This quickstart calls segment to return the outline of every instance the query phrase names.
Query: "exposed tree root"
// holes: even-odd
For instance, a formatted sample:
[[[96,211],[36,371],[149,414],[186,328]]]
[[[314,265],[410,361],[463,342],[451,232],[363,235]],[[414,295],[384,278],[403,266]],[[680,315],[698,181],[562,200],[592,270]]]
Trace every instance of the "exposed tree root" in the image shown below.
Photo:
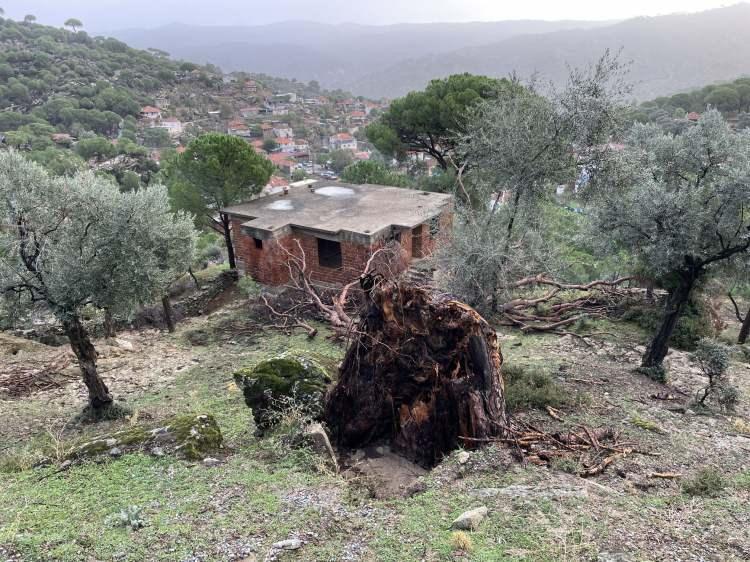
[[[429,289],[404,282],[383,282],[368,292],[367,279],[363,279],[369,302],[356,329],[352,329],[352,339],[340,371],[339,381],[327,401],[325,418],[337,442],[348,447],[361,447],[379,440],[389,440],[394,450],[426,467],[434,466],[446,454],[466,443],[460,436],[472,437],[474,447],[483,439],[506,438],[509,421],[505,406],[503,383],[500,368],[502,361],[495,332],[479,314],[465,304],[439,296]]]

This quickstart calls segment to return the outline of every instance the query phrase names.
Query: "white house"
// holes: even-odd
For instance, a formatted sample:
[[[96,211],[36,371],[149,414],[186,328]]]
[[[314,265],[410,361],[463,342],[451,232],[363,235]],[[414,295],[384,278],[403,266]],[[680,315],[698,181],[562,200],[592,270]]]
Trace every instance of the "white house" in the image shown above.
[[[283,123],[278,123],[273,128],[273,133],[275,137],[280,138],[293,138],[294,135],[292,127],[287,124]]]
[[[332,150],[346,150],[357,151],[357,141],[351,134],[347,133],[340,133],[335,135],[334,135],[329,138],[329,145]]]
[[[140,113],[142,117],[151,120],[156,120],[161,118],[161,109],[151,106],[146,106],[141,109]]]
[[[291,154],[296,152],[296,144],[294,139],[286,138],[277,138],[276,141],[280,148],[280,152],[287,154]]]
[[[181,121],[175,118],[163,118],[159,123],[155,125],[156,127],[166,129],[172,137],[176,137],[183,133],[183,125]]]

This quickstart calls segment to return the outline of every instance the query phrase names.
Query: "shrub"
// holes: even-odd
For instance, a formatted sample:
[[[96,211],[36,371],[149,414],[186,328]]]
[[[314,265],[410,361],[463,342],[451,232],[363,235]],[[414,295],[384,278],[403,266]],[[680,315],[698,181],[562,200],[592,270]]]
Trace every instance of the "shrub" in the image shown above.
[[[257,282],[247,275],[240,277],[238,284],[239,289],[248,297],[246,298],[253,300],[259,297],[261,289]]]
[[[504,365],[502,372],[505,379],[506,403],[511,410],[526,408],[542,409],[547,406],[556,407],[566,403],[565,392],[560,385],[555,382],[550,375],[534,367],[528,367],[516,365]]]
[[[691,478],[684,481],[682,485],[682,489],[683,493],[693,496],[716,497],[723,491],[726,486],[726,481],[718,471],[714,468],[703,468]]]
[[[698,364],[702,372],[708,379],[708,385],[697,394],[695,402],[703,407],[708,399],[715,399],[723,410],[732,411],[736,405],[739,398],[739,390],[729,384],[726,374],[730,363],[730,353],[727,347],[715,341],[708,339],[702,339],[699,343],[693,357]]]
[[[456,531],[451,534],[451,546],[456,550],[469,553],[473,551],[473,543],[470,536],[466,532],[460,531]]]
[[[132,505],[120,511],[120,512],[109,517],[108,521],[111,525],[116,526],[127,527],[134,531],[143,528],[145,525],[145,520],[142,514],[142,508]]]
[[[688,304],[680,317],[670,340],[670,344],[677,349],[691,351],[695,350],[700,339],[714,335],[714,328],[705,305],[694,298]],[[663,312],[662,306],[639,303],[629,307],[624,311],[621,317],[622,320],[634,323],[649,333],[655,332],[659,325]]]

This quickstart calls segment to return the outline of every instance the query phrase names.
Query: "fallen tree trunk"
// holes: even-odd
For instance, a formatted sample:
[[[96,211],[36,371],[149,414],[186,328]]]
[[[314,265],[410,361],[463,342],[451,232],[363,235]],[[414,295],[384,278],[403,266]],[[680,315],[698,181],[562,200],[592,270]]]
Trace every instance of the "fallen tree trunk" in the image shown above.
[[[501,368],[502,359],[495,332],[477,312],[465,304],[441,297],[427,289],[403,282],[387,282],[372,288],[370,278],[363,277],[362,285],[367,295],[368,304],[355,330],[340,372],[339,380],[327,400],[325,418],[336,442],[347,447],[360,447],[382,440],[388,440],[395,451],[426,467],[434,466],[442,457],[460,446],[472,447],[491,439],[506,437],[509,425]]]

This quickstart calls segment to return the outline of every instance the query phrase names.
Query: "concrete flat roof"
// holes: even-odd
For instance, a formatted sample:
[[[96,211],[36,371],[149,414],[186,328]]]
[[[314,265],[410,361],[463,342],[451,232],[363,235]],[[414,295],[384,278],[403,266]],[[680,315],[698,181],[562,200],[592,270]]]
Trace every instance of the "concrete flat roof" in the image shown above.
[[[294,227],[343,239],[364,241],[377,239],[379,234],[394,227],[413,228],[439,215],[452,204],[452,195],[392,187],[366,184],[358,185],[326,181],[319,181],[309,186],[290,187],[288,195],[275,194],[223,209],[229,215],[248,220],[241,225],[250,235],[263,239],[287,235]]]

